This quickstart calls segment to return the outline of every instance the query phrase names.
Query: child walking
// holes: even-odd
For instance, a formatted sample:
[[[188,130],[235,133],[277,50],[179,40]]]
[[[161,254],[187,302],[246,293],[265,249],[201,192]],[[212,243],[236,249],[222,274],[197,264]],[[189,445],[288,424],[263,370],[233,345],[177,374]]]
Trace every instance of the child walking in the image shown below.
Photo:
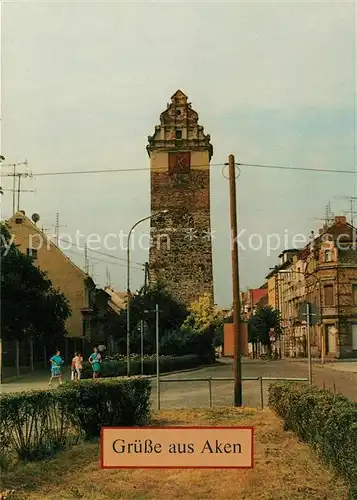
[[[83,359],[81,353],[77,352],[76,351],[75,355],[72,360],[72,370],[73,376],[72,380],[77,380],[78,382],[81,378],[81,373],[83,366],[82,367]]]
[[[51,376],[49,382],[49,386],[50,388],[52,384],[52,380],[55,378],[59,380],[59,385],[62,385],[62,368],[61,368],[64,363],[64,361],[61,356],[61,354],[59,350],[57,350],[55,355],[50,358],[51,368]]]

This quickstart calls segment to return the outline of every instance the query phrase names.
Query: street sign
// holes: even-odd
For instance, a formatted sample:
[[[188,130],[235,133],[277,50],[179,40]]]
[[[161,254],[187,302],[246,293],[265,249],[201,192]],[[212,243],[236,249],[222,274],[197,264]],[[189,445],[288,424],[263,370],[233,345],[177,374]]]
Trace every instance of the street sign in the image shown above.
[[[300,320],[308,322],[309,322],[310,327],[312,325],[316,325],[319,321],[318,313],[316,305],[312,303],[306,302],[300,304],[299,311],[299,316]]]

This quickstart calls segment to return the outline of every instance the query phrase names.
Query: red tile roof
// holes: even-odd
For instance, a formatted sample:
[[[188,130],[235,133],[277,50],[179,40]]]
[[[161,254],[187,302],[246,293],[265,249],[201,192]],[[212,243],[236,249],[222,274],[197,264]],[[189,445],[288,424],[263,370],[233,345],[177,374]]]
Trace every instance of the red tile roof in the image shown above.
[[[254,305],[258,303],[263,297],[267,295],[267,290],[266,288],[264,289],[254,289],[250,290],[252,303]]]

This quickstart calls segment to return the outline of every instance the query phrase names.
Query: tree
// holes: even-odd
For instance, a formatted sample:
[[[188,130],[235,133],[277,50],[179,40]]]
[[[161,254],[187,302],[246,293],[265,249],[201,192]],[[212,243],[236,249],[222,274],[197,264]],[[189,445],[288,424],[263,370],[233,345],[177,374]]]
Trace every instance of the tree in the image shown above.
[[[68,301],[62,293],[54,289],[51,282],[43,271],[34,266],[31,257],[21,253],[12,241],[7,225],[1,222],[0,229],[1,287],[1,324],[2,338],[9,340],[15,339],[20,341],[26,338],[40,338],[52,341],[59,339],[66,333],[65,322],[71,313]]]
[[[188,341],[187,349],[192,353],[198,354],[208,362],[213,362],[215,358],[214,348],[216,344],[221,344],[219,337],[216,337],[216,333],[223,324],[223,314],[216,310],[210,294],[205,293],[190,305],[189,309],[190,313],[184,322],[180,330],[184,333]]]
[[[159,319],[161,338],[167,332],[175,331],[179,329],[189,313],[185,306],[175,300],[161,283],[157,283],[141,288],[137,293],[129,297],[130,303],[130,348],[131,352],[140,352],[140,333],[138,326],[141,320],[145,320],[147,327],[144,339],[144,344],[145,352],[150,353],[155,352],[156,304],[159,304]],[[111,316],[107,324],[107,332],[116,339],[119,352],[126,353],[126,326],[127,314],[126,310],[122,310],[116,317]]]
[[[270,333],[273,329],[275,338],[279,338],[282,332],[281,323],[281,316],[279,311],[269,306],[261,307],[259,305],[255,313],[248,321],[248,341],[254,344],[260,343],[267,347],[269,352],[271,352],[271,344]]]
[[[203,332],[209,329],[215,329],[222,323],[223,319],[222,315],[220,315],[213,305],[211,295],[208,293],[203,293],[197,300],[193,302],[189,308],[190,314],[186,319],[185,324],[187,324],[195,329],[200,332]]]

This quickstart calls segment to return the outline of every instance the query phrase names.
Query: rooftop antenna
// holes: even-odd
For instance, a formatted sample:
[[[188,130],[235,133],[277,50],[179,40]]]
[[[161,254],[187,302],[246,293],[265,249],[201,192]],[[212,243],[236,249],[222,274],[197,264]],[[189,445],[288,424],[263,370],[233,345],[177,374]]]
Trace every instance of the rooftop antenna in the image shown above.
[[[32,190],[21,190],[21,181],[22,177],[28,177],[32,178],[32,174],[29,170],[27,166],[28,164],[26,159],[24,162],[15,163],[7,165],[2,166],[12,166],[14,170],[10,173],[2,174],[2,176],[13,177],[13,186],[11,190],[13,194],[13,214],[20,211],[20,192],[35,192]],[[26,167],[25,172],[17,172],[16,167],[20,165],[25,165]],[[17,195],[17,211],[16,208],[16,193]],[[17,188],[16,185],[16,178],[17,180]]]
[[[59,244],[59,231],[60,227],[68,227],[65,225],[60,225],[59,213],[57,213],[56,216],[56,222],[54,226],[55,228],[55,239],[56,245],[58,248]]]
[[[331,225],[334,221],[334,213],[332,212],[331,205],[331,201],[328,201],[328,202],[325,208],[325,222],[327,226]]]
[[[109,269],[110,268],[106,267],[106,286],[111,287],[111,278],[110,274]]]
[[[84,271],[88,276],[89,272],[89,265],[88,252],[87,243],[85,243],[84,246],[84,255],[85,263],[84,267],[85,267]]]

